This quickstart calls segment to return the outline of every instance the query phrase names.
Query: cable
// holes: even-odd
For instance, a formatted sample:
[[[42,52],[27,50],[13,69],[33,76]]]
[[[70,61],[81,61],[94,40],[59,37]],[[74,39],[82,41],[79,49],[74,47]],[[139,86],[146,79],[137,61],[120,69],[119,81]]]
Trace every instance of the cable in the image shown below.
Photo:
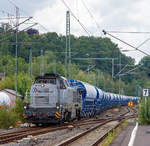
[[[106,32],[113,33],[133,33],[140,34],[145,33],[146,34],[150,34],[150,32],[138,32],[126,31],[108,31]]]
[[[8,0],[8,2],[9,2],[16,7],[18,7],[19,9],[20,10],[27,15],[28,15],[27,12],[26,12],[22,9],[19,8],[19,6],[18,6],[13,2],[11,1],[13,0]],[[42,27],[42,28],[48,32],[50,31],[44,26],[38,22],[38,25]],[[38,21],[34,18],[31,19],[33,19],[37,22]],[[33,23],[35,23],[34,21]]]
[[[148,54],[145,52],[141,50],[136,47],[135,47],[128,43],[124,41],[113,35],[109,33],[104,30],[103,31],[104,35],[108,34],[110,36],[116,39],[125,44],[129,46],[142,53],[148,56],[150,56],[150,54]]]
[[[139,48],[148,41],[150,40],[150,38],[147,39],[138,46],[137,48]]]
[[[0,12],[3,12],[1,13],[6,14],[10,16],[14,16],[14,15],[9,13],[9,12],[2,10],[0,10]]]
[[[9,0],[7,1],[16,7],[18,7],[15,3]]]
[[[93,36],[90,34],[92,33],[88,31],[86,27],[82,24],[78,18],[77,18],[69,7],[64,0],[61,0],[62,2],[70,12],[71,14],[80,25],[83,29],[88,35],[89,36]]]
[[[18,31],[18,33],[21,32],[26,31],[32,27],[38,24],[36,23],[20,31]],[[8,36],[2,39],[0,39],[0,43],[1,42],[11,37],[15,32],[12,33]]]
[[[32,19],[32,17],[29,17],[29,18],[20,23],[15,26],[10,28],[4,32],[1,33],[6,33],[15,28],[19,26],[27,21],[30,21],[28,20]]]
[[[100,27],[93,15],[90,11],[87,6],[83,0],[81,0],[82,3],[87,10],[87,11],[92,19],[93,19],[98,29],[101,31]]]

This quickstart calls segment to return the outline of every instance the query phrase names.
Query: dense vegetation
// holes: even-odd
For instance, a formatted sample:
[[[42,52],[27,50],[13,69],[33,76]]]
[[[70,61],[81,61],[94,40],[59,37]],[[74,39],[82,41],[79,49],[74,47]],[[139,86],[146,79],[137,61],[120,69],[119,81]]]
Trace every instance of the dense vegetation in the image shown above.
[[[110,92],[119,93],[119,87],[120,89],[120,93],[123,94],[137,96],[141,96],[142,88],[148,88],[150,84],[149,80],[150,72],[150,57],[144,57],[137,66],[135,64],[135,60],[121,53],[117,45],[108,38],[95,37],[91,36],[91,37],[84,36],[78,37],[71,35],[71,76],[72,79],[78,79],[83,81],[88,82],[106,91]],[[24,96],[25,96],[25,92],[30,90],[30,87],[35,76],[37,76],[43,73],[53,72],[65,76],[65,60],[66,40],[65,36],[56,34],[55,32],[50,32],[43,34],[39,34],[37,30],[32,29],[25,32],[19,32],[18,35],[18,92]],[[1,25],[0,30],[0,72],[5,72],[6,76],[4,80],[0,82],[0,89],[9,88],[15,90],[16,84],[16,57],[15,31],[11,29],[7,31],[10,27],[9,25]],[[17,113],[16,110],[19,109],[20,113],[22,113],[22,108],[21,110],[20,104],[17,104],[19,108],[16,109],[11,111],[12,117],[14,112]],[[114,74],[112,80],[112,60],[109,58],[114,58]],[[0,114],[6,115],[9,114],[7,110],[2,110]],[[76,60],[76,58],[89,58],[88,60]],[[120,75],[120,81],[119,76],[120,69],[123,69]],[[90,69],[89,76],[88,73],[88,67],[93,69]],[[97,60],[91,59],[90,58],[97,58]],[[43,50],[43,56],[40,54]],[[32,57],[30,56],[32,51]],[[15,114],[14,118],[15,116],[19,116]]]
[[[2,107],[1,105],[0,110],[0,129],[3,128],[7,128],[16,126],[17,123],[21,123],[22,120],[23,122],[23,105],[24,103],[22,99],[18,98],[16,100],[15,108],[14,106],[12,109],[9,109],[5,106]]]
[[[137,67],[137,69],[125,75],[121,74],[120,86],[120,90],[122,94],[131,95],[140,95],[140,88],[149,84],[147,77],[147,72],[144,71],[143,68],[148,66],[144,59],[140,62],[142,63],[144,62],[143,66],[134,65],[135,61],[130,57],[128,57],[121,53],[117,45],[108,38],[94,37],[88,37],[84,36],[78,37],[71,35],[71,53],[72,63],[71,67],[72,72],[71,73],[72,79],[77,79],[85,81],[95,85],[101,88],[106,91],[112,92],[119,93],[119,77],[117,74],[120,69],[120,62],[123,69],[128,63],[128,65],[122,72],[122,73],[126,72],[135,67]],[[66,39],[64,35],[59,35],[55,32],[40,34],[35,30],[31,30],[26,32],[19,32],[18,35],[18,91],[23,95],[25,95],[25,91],[30,88],[31,83],[35,76],[40,75],[40,73],[55,72],[65,77],[65,47]],[[15,57],[16,53],[15,38],[15,34],[14,30],[7,31],[10,25],[2,25],[0,28],[0,67],[1,65],[0,72],[6,72],[6,77],[4,81],[0,82],[0,88],[8,88],[15,89],[16,58]],[[115,58],[114,63],[114,78],[112,81],[112,61],[110,58]],[[86,60],[75,60],[75,58],[97,58],[97,60],[90,59]],[[87,72],[88,68],[93,67],[90,71],[89,78]],[[31,71],[31,66],[29,61],[32,60],[32,72]],[[41,57],[41,50],[43,50],[43,57]],[[138,77],[142,75],[141,79]],[[31,58],[31,51],[32,53],[32,59]],[[108,58],[110,59],[104,59]]]

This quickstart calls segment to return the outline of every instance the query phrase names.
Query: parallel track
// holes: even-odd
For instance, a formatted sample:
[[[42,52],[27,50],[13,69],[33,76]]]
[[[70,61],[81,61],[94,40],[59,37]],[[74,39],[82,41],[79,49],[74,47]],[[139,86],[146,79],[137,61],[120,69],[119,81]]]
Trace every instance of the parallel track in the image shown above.
[[[112,118],[108,118],[106,119],[101,119],[85,120],[79,121],[66,124],[59,126],[48,127],[44,128],[40,127],[32,128],[27,128],[25,129],[12,132],[4,133],[0,134],[0,144],[3,144],[12,142],[23,138],[28,136],[29,135],[35,136],[37,135],[44,134],[49,132],[53,132],[53,131],[66,129],[70,128],[67,126],[72,125],[73,127],[86,125],[91,124],[96,124],[101,123],[98,126],[98,127],[107,123],[111,121],[113,121],[113,119]],[[119,117],[125,115],[130,112],[129,108],[127,111],[122,114],[118,115]],[[93,129],[96,129],[97,125],[96,127]]]
[[[125,113],[120,115],[116,118],[111,118],[107,120],[106,120],[102,123],[82,133],[69,139],[70,140],[67,140],[57,145],[60,146],[67,146],[73,144],[71,143],[76,143],[78,141],[79,144],[80,139],[84,139],[85,136],[86,138],[88,134],[93,132],[97,129],[108,123],[112,122],[113,121],[119,121],[119,122],[115,127],[111,129],[105,134],[101,137],[96,140],[92,145],[92,146],[96,146],[104,140],[108,135],[108,133],[113,131],[113,129],[115,129],[124,121],[128,119],[136,117],[137,115],[138,114],[132,112],[135,111],[134,112],[136,111],[132,109],[132,111],[128,108],[128,111]],[[130,115],[124,116],[129,113],[131,112],[134,114]]]

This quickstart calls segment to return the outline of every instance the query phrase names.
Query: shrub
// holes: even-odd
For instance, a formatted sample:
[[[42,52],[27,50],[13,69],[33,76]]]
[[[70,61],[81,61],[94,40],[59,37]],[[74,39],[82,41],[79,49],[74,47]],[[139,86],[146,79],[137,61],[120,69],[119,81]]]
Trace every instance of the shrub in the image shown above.
[[[24,101],[19,97],[17,97],[15,104],[15,106],[13,110],[16,114],[17,115],[17,119],[23,121],[24,117],[23,119],[23,113]]]
[[[23,121],[23,107],[24,103],[23,100],[18,97],[16,100],[15,107],[13,109],[9,109],[6,107],[1,108],[0,111],[0,128],[9,128],[11,126],[15,126],[18,120],[19,121]]]
[[[146,103],[144,98],[143,98],[139,107],[140,107],[139,112],[139,123],[143,125],[147,125],[150,124],[150,101],[149,97]]]
[[[16,113],[12,110],[8,110],[7,108],[1,108],[0,111],[0,128],[9,128],[11,126],[15,126],[15,125],[17,121],[17,117]]]

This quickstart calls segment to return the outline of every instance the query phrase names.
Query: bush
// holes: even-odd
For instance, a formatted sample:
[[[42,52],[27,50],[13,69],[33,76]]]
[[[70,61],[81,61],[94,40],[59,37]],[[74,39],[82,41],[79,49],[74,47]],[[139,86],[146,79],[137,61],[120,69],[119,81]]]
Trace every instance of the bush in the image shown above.
[[[23,119],[23,113],[24,101],[19,97],[17,97],[15,104],[15,106],[13,110],[16,114],[18,120],[19,120],[23,121],[24,117]]]
[[[147,125],[150,124],[150,101],[149,97],[147,101],[145,104],[145,99],[143,98],[140,105],[139,116],[139,123],[143,125]]]
[[[11,126],[15,126],[15,125],[17,121],[17,117],[16,113],[12,110],[8,110],[7,108],[1,108],[0,111],[0,128],[9,128]]]
[[[13,109],[9,109],[6,107],[1,108],[0,111],[0,128],[9,128],[11,126],[15,126],[18,120],[19,121],[23,121],[24,117],[23,119],[23,107],[24,103],[23,100],[18,97],[16,100],[15,107]]]

